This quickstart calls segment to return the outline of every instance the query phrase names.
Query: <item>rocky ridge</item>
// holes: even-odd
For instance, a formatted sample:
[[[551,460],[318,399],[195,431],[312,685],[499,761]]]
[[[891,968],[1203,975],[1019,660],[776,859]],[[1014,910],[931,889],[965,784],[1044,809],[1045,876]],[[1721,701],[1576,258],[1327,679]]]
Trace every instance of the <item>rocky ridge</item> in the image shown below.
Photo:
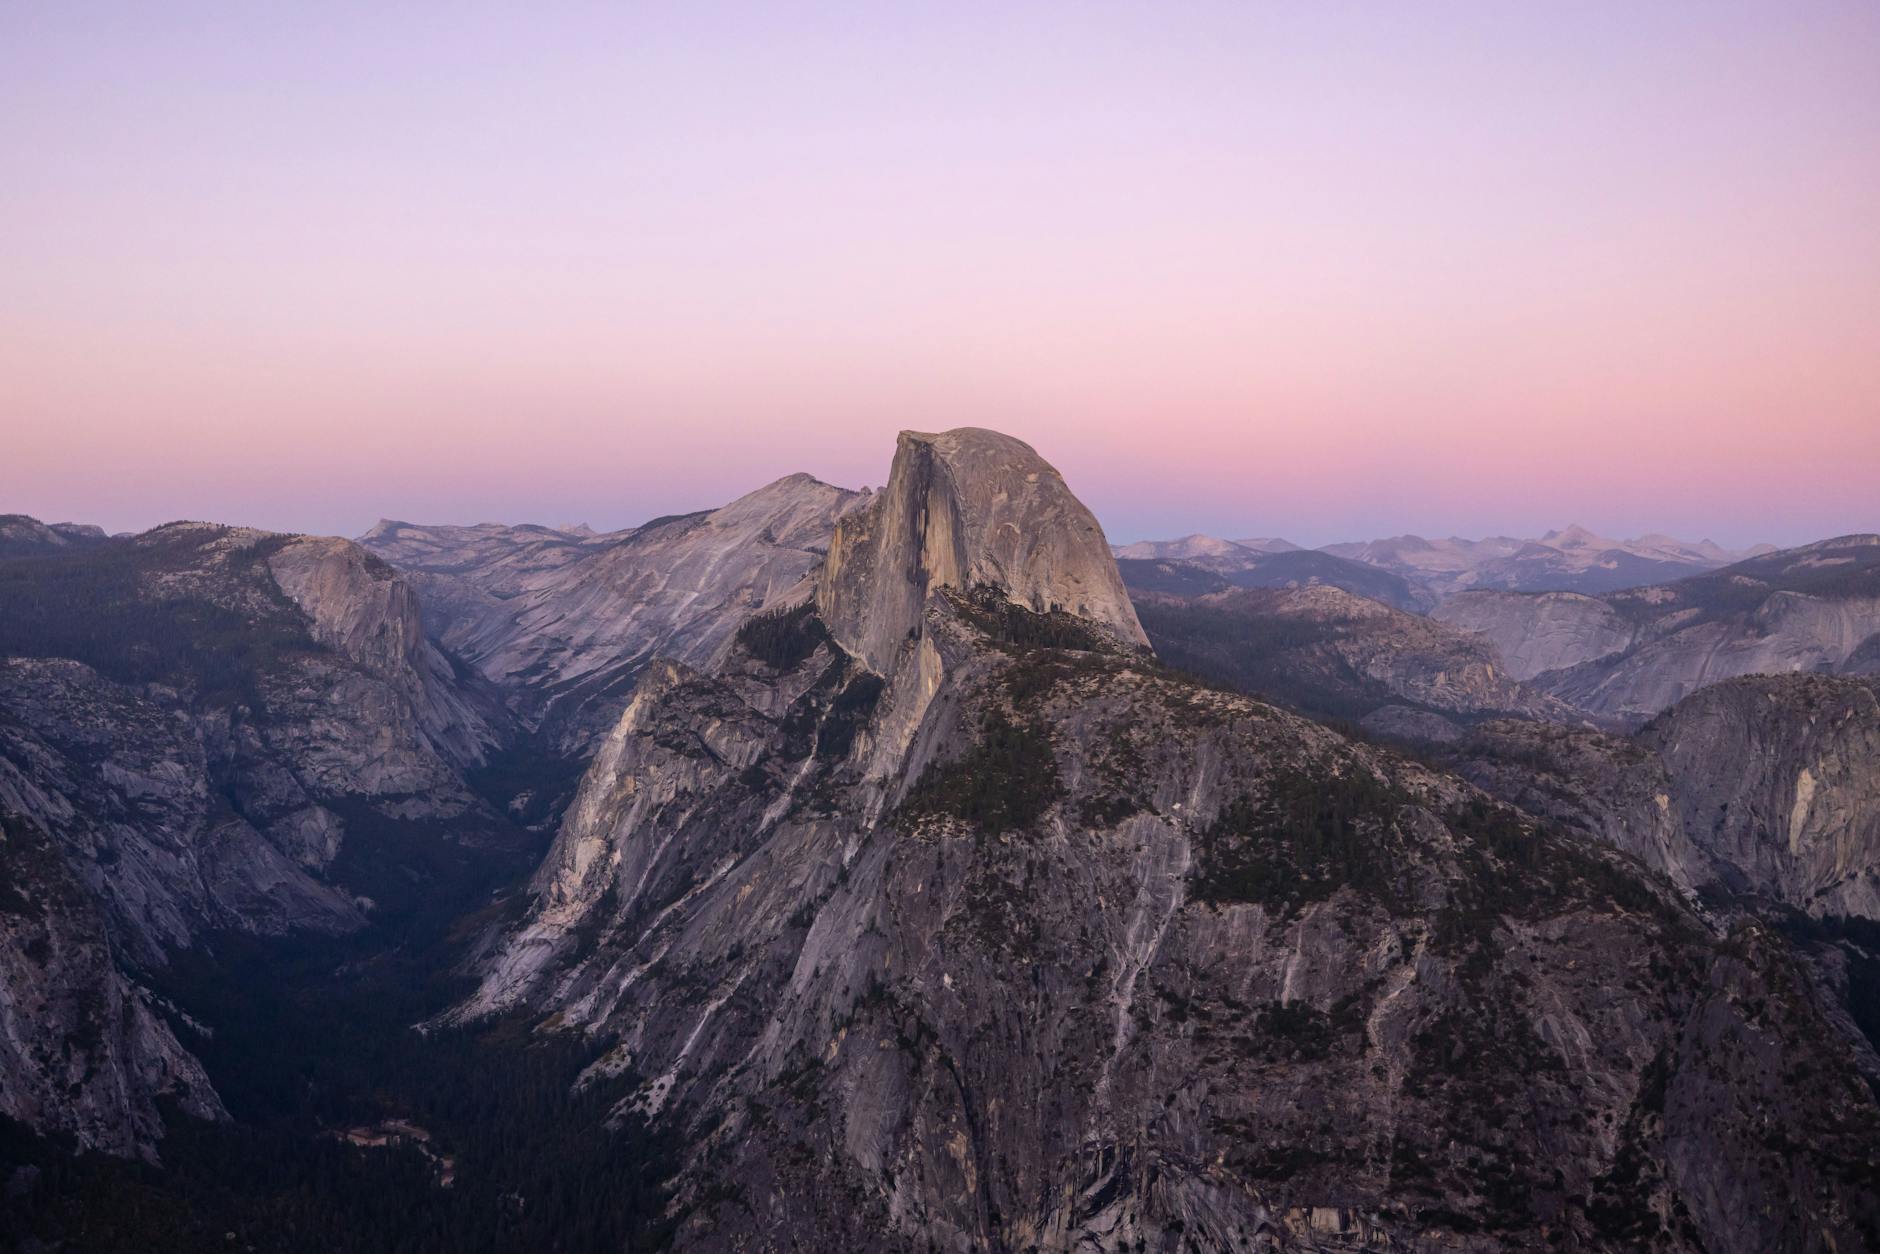
[[[1752,924],[1723,939],[1634,863],[1499,807],[1468,785],[1266,705],[1170,674],[1145,653],[1082,533],[1008,540],[998,529],[1017,498],[1030,515],[1082,519],[1014,442],[962,432],[904,438],[882,501],[837,538],[814,602],[751,619],[709,669],[662,663],[649,673],[597,758],[535,884],[536,905],[496,946],[468,1016],[514,1006],[615,1043],[596,1069],[647,1077],[632,1105],[682,1131],[690,1150],[677,1197],[686,1249],[776,1249],[793,1241],[850,1249],[1503,1248],[1524,1242],[1720,1251],[1858,1244],[1880,1234],[1871,1180],[1880,1115],[1853,1042],[1834,1032],[1782,943]]]
[[[1596,594],[1694,576],[1772,550],[1764,545],[1733,552],[1706,540],[1694,544],[1658,534],[1624,540],[1610,539],[1575,525],[1530,540],[1499,536],[1472,541],[1456,537],[1435,541],[1411,534],[1375,541],[1324,546],[1326,552],[1396,572],[1422,585],[1435,601],[1469,589],[1578,592]]]
[[[1564,703],[1526,687],[1504,671],[1493,648],[1479,637],[1329,586],[1225,591],[1190,598],[1138,592],[1136,606],[1159,656],[1169,664],[1317,717],[1357,721],[1386,734],[1414,730],[1409,739],[1452,739],[1462,734],[1460,724],[1486,717],[1513,715],[1574,723],[1582,719]]]
[[[1450,598],[1432,612],[1438,620],[1481,634],[1493,642],[1511,673],[1588,713],[1638,723],[1707,685],[1742,675],[1805,671],[1862,673],[1880,658],[1880,536],[1848,536],[1761,556],[1706,575],[1594,597],[1565,593],[1525,594],[1474,590]]]
[[[444,605],[440,641],[504,692],[515,716],[560,751],[585,759],[620,715],[642,670],[656,655],[702,665],[747,615],[791,596],[807,596],[806,577],[822,560],[839,519],[868,500],[868,494],[836,488],[801,474],[786,477],[715,510],[657,520],[624,532],[582,535],[536,527],[427,528],[382,522],[359,541],[414,577],[426,605]]]

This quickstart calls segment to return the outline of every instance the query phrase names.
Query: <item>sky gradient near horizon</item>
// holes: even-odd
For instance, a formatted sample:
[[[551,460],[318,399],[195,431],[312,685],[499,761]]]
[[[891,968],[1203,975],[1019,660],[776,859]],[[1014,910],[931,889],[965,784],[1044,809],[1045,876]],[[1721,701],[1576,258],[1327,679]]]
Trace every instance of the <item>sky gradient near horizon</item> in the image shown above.
[[[720,503],[793,470],[854,486],[882,481],[899,427],[993,426],[1024,438],[1058,466],[1118,541],[1199,531],[1322,542],[1387,534],[1534,534],[1575,521],[1601,532],[1788,543],[1880,526],[1880,5],[1861,0],[1360,4],[1040,4],[32,5],[0,3],[0,510],[135,529],[178,516],[355,535],[376,520],[589,522],[602,529]]]

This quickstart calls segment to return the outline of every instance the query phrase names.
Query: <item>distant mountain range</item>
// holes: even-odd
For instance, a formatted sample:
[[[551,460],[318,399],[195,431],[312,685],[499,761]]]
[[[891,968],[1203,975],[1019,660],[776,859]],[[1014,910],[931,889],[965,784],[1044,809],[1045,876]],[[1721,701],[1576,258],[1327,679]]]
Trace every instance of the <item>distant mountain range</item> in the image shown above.
[[[1664,584],[1621,590],[1596,597],[1566,592],[1534,594],[1489,590],[1464,591],[1435,608],[1433,617],[1490,639],[1510,674],[1595,715],[1627,721],[1643,720],[1707,685],[1744,675],[1802,672],[1859,675],[1880,674],[1880,536],[1863,533],[1760,554],[1722,569]]]
[[[1607,538],[1575,525],[1532,539],[1497,536],[1474,540],[1455,537],[1433,540],[1415,535],[1328,545],[1312,551],[1278,538],[1227,540],[1200,534],[1165,541],[1149,540],[1112,548],[1119,560],[1180,561],[1223,576],[1264,569],[1275,582],[1235,582],[1240,586],[1302,586],[1330,584],[1405,608],[1425,609],[1464,589],[1483,588],[1516,591],[1571,591],[1594,594],[1672,581],[1775,551],[1767,543],[1740,551],[1726,549],[1708,540],[1692,543],[1656,533],[1625,540]],[[1407,597],[1381,596],[1352,569],[1330,565],[1286,567],[1273,565],[1274,556],[1310,552],[1397,575],[1410,587]]]
[[[605,534],[575,527],[381,523],[356,542],[179,522],[133,537],[0,519],[0,1147],[0,1228],[50,1250],[324,1249],[1029,1250],[1652,1248],[1682,1254],[1873,1248],[1880,1203],[1880,537],[1856,536],[1746,557],[1667,539],[1395,540],[1326,549],[1196,536],[1111,550],[1096,519],[1037,451],[995,431],[902,432],[879,493],[789,475],[723,506]],[[1653,571],[1648,587],[1582,590]]]

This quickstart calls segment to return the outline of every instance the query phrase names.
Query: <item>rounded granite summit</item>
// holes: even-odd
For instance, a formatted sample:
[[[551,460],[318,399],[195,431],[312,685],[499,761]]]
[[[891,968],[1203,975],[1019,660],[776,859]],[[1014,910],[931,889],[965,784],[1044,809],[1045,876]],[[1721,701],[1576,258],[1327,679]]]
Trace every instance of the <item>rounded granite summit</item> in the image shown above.
[[[888,483],[869,508],[844,519],[837,530],[819,581],[817,607],[834,636],[872,668],[886,674],[910,633],[917,631],[927,596],[938,588],[994,587],[1019,604],[1038,611],[1060,610],[1091,621],[1128,645],[1148,644],[1099,523],[1067,486],[1059,472],[1022,441],[988,429],[963,427],[940,433],[901,431]]]

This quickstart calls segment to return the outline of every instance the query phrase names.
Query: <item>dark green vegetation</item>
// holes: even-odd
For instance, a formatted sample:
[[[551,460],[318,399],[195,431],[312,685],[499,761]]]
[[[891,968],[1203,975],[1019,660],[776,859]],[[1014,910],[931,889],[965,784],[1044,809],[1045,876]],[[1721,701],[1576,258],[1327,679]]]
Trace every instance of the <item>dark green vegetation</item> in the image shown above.
[[[258,540],[230,559],[227,599],[219,601],[190,590],[165,591],[162,583],[202,564],[204,548],[225,534],[225,529],[192,527],[159,530],[133,541],[109,541],[74,551],[0,561],[0,655],[72,657],[123,683],[163,682],[190,689],[203,698],[251,697],[254,679],[286,654],[315,648],[302,613],[277,587],[265,562],[292,537],[270,536]]]
[[[469,850],[407,825],[383,823],[347,842],[375,852],[340,870],[381,896],[381,916],[370,931],[345,939],[266,941],[219,935],[144,977],[162,997],[214,1031],[205,1036],[177,1016],[176,1035],[200,1058],[235,1122],[210,1125],[173,1113],[158,1165],[84,1154],[9,1126],[0,1138],[0,1182],[29,1165],[38,1179],[0,1202],[0,1230],[101,1254],[240,1249],[327,1254],[331,1252],[648,1250],[664,1243],[662,1183],[673,1169],[673,1148],[629,1118],[610,1131],[605,1121],[636,1080],[628,1074],[574,1089],[575,1079],[606,1047],[574,1034],[540,1033],[518,1020],[422,1033],[413,1029],[471,991],[456,971],[465,943],[524,903],[498,894],[535,864],[540,848],[492,847]],[[429,1134],[377,1147],[349,1144],[347,1131],[367,1133],[399,1120]]]
[[[757,615],[746,621],[737,632],[737,640],[752,657],[779,671],[787,671],[798,665],[830,638],[813,605],[806,603],[795,607]]]
[[[1337,777],[1284,770],[1267,778],[1265,795],[1229,805],[1201,836],[1195,891],[1203,901],[1262,903],[1284,914],[1346,886],[1391,900],[1401,895],[1397,879],[1401,840],[1394,833],[1397,812],[1411,801],[1404,793],[1355,766]]]
[[[975,748],[955,760],[929,766],[901,805],[902,813],[911,818],[940,814],[965,821],[986,835],[998,836],[1031,825],[1046,812],[1062,793],[1055,758],[1047,733],[1039,725],[1014,721],[995,710],[984,716]]]
[[[670,1168],[671,1148],[631,1121],[610,1134],[603,1122],[634,1081],[625,1077],[571,1090],[572,1082],[597,1051],[574,1037],[533,1034],[520,1021],[419,1035],[408,1024],[437,1005],[421,954],[302,947],[283,952],[224,939],[215,960],[198,960],[166,979],[167,990],[217,1029],[198,1049],[236,1122],[212,1125],[175,1115],[161,1148],[163,1166],[84,1155],[9,1128],[0,1148],[7,1170],[30,1161],[41,1175],[24,1196],[0,1203],[0,1228],[89,1251],[196,1251],[213,1248],[283,1251],[572,1251],[650,1249],[663,1242],[661,1181]],[[348,1144],[343,1133],[374,1128],[398,1119],[429,1133],[423,1148],[409,1140],[377,1148]]]
[[[1169,667],[1194,674],[1218,684],[1323,719],[1355,720],[1386,704],[1409,704],[1381,684],[1357,672],[1327,646],[1353,629],[1347,624],[1260,613],[1240,604],[1200,604],[1144,598],[1135,603],[1138,617],[1158,656]]]
[[[1067,650],[1093,652],[1116,652],[1120,646],[1100,629],[1087,620],[1053,607],[1043,611],[1035,611],[1009,600],[1000,590],[982,585],[968,595],[955,598],[955,604],[967,620],[992,643],[1011,653],[1040,649]]]

